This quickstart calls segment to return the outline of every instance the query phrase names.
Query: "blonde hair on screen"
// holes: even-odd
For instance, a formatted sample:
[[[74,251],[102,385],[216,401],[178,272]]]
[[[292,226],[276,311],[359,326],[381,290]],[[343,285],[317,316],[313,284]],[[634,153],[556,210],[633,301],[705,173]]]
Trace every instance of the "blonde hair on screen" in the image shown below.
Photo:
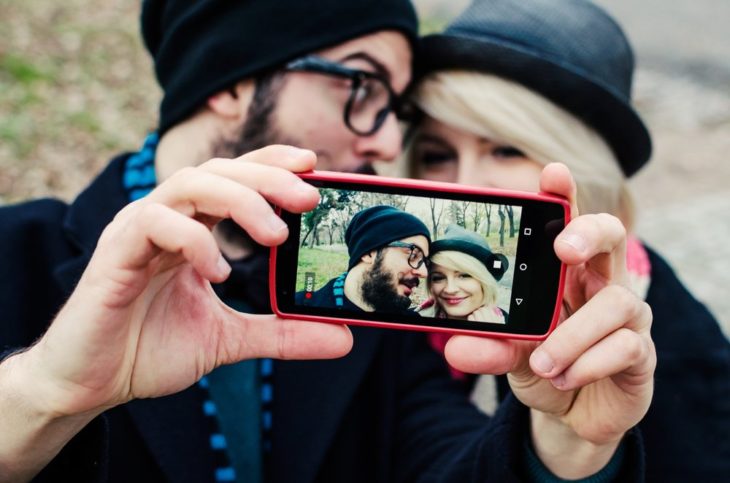
[[[430,258],[432,265],[438,265],[448,269],[468,274],[480,283],[482,290],[482,300],[479,307],[496,305],[498,293],[498,286],[497,282],[484,265],[479,260],[472,256],[455,250],[445,250],[436,253]],[[427,287],[430,294],[431,288],[431,280],[429,276],[427,279]]]

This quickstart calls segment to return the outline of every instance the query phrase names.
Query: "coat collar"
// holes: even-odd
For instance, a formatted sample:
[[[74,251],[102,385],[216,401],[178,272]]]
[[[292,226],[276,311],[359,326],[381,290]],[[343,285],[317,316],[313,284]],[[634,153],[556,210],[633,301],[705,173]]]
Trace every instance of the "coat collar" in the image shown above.
[[[277,363],[274,382],[275,402],[272,450],[272,461],[287,463],[273,465],[271,481],[313,481],[332,441],[345,411],[375,355],[381,336],[381,331],[354,327],[355,345],[350,355],[335,361],[292,361]],[[207,437],[208,426],[200,405],[199,389],[193,387],[176,395],[163,398],[133,401],[125,406],[147,446],[170,481],[204,481],[211,469]],[[128,155],[121,155],[111,161],[109,165],[70,206],[63,224],[66,235],[79,254],[57,268],[54,275],[63,288],[70,294],[87,264],[104,228],[129,201],[122,185],[124,165]],[[302,447],[301,441],[307,441],[306,447]]]
[[[77,249],[78,255],[57,267],[54,273],[56,279],[67,294],[71,293],[87,264],[102,232],[120,210],[129,202],[121,181],[125,162],[129,154],[124,154],[113,159],[106,168],[76,199],[69,208],[63,223],[63,230],[72,245]]]

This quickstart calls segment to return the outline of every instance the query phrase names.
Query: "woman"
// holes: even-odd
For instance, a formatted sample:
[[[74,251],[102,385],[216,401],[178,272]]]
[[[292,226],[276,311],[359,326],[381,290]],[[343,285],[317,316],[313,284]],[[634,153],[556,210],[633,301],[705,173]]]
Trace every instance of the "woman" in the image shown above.
[[[446,229],[444,237],[432,243],[431,247],[430,264],[427,286],[431,297],[420,306],[419,313],[425,316],[505,324],[508,313],[496,305],[499,291],[498,283],[508,268],[508,261],[504,255],[492,253],[486,241],[480,236],[457,225],[451,225]],[[500,262],[495,269],[496,259]]]
[[[718,481],[730,474],[730,450],[726,437],[730,430],[730,345],[709,312],[687,292],[664,261],[631,235],[635,211],[625,181],[648,161],[652,149],[649,133],[629,102],[634,63],[630,45],[615,21],[599,8],[584,0],[492,0],[474,2],[444,33],[423,38],[419,69],[420,78],[412,100],[424,116],[412,126],[406,151],[407,171],[415,177],[537,192],[543,166],[558,161],[567,164],[577,183],[577,205],[580,213],[609,213],[620,220],[630,235],[617,252],[626,263],[608,266],[599,259],[577,270],[569,266],[562,326],[587,307],[599,304],[599,297],[613,286],[627,286],[633,294],[622,299],[643,298],[654,313],[650,332],[658,353],[653,399],[638,427],[643,439],[646,476],[650,481]],[[533,421],[555,416],[570,431],[580,432],[589,419],[575,423],[575,407],[584,404],[590,385],[573,392],[566,413],[540,404],[558,393],[525,396],[536,363],[532,359],[517,372],[508,367],[511,390],[530,408]],[[611,302],[583,322],[596,325],[619,308]],[[500,348],[492,341],[472,344],[472,350],[492,351]],[[633,327],[627,324],[593,347],[598,348]],[[606,281],[584,279],[603,268]],[[606,215],[592,215],[591,222],[599,223],[612,219]],[[471,372],[498,373],[490,369],[464,367]],[[611,273],[628,272],[622,280],[611,280]],[[605,362],[593,367],[610,365],[610,351],[604,352]],[[506,351],[518,349],[520,342],[511,342]],[[621,351],[627,345],[616,343],[611,350]],[[447,354],[458,350],[447,347]]]

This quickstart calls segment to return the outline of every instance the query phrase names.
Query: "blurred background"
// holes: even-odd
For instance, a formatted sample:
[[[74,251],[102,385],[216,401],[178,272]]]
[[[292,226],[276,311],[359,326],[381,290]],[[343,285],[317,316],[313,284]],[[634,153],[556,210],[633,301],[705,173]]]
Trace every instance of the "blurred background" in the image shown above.
[[[118,152],[138,149],[146,133],[155,127],[160,92],[138,33],[139,2],[126,0],[0,0],[0,205],[35,197],[52,196],[70,200]],[[692,292],[711,308],[730,335],[730,165],[730,2],[725,0],[597,0],[623,26],[635,48],[638,69],[634,85],[636,104],[652,131],[655,151],[651,163],[630,181],[640,209],[638,231],[642,238],[666,257]],[[437,31],[468,4],[468,0],[416,0],[424,31]]]

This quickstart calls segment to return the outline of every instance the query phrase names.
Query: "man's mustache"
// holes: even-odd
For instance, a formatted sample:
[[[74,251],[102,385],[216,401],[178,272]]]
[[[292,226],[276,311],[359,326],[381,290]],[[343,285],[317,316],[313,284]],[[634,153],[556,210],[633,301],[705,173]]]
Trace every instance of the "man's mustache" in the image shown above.
[[[404,277],[400,278],[399,283],[400,283],[407,286],[412,289],[413,289],[419,286],[420,282],[419,278],[417,277]]]
[[[366,174],[373,175],[377,174],[371,162],[365,162],[357,168],[351,172],[355,174]]]

